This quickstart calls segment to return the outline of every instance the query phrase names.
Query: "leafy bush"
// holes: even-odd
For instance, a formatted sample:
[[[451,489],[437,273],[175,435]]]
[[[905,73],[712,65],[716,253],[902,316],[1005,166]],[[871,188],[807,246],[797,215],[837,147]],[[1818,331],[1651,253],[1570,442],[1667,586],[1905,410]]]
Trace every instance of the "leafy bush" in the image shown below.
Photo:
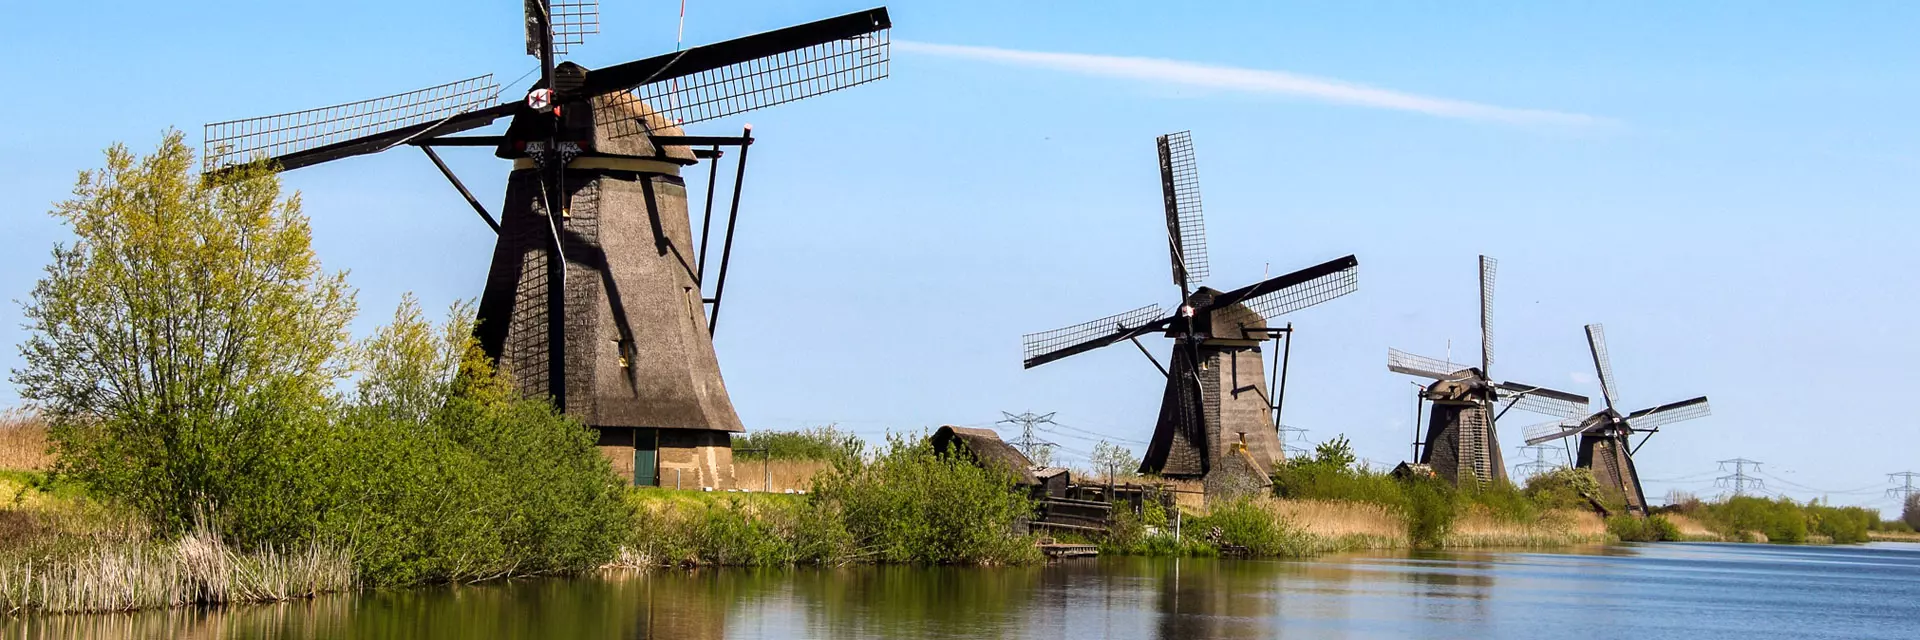
[[[1868,541],[1867,532],[1878,524],[1878,516],[1876,512],[1860,507],[1833,507],[1816,503],[1808,504],[1804,509],[1812,523],[1812,530],[1821,535],[1829,537],[1833,543],[1840,544],[1864,543]]]
[[[1411,478],[1404,483],[1408,504],[1405,515],[1407,521],[1409,541],[1416,546],[1438,547],[1442,545],[1451,531],[1459,510],[1454,488],[1438,478]]]
[[[1522,493],[1542,509],[1563,509],[1588,510],[1593,508],[1589,498],[1600,498],[1599,484],[1589,469],[1563,467],[1529,477]],[[1625,507],[1615,508],[1612,504],[1607,507],[1617,512]]]
[[[1324,500],[1342,500],[1386,505],[1397,508],[1404,508],[1409,504],[1404,485],[1387,473],[1347,467],[1335,467],[1308,462],[1302,463],[1289,462],[1276,467],[1273,477],[1275,495],[1282,498]]]
[[[629,494],[638,511],[627,540],[629,554],[640,564],[756,566],[866,562],[933,564],[1019,564],[1040,560],[1031,536],[1016,533],[1033,513],[1033,504],[1004,471],[978,466],[967,459],[935,454],[925,438],[890,437],[887,449],[875,458],[842,458],[831,470],[816,477],[812,493],[803,497],[770,495],[748,498],[638,488]]]
[[[1283,498],[1325,500],[1342,500],[1386,505],[1397,508],[1407,508],[1408,499],[1403,485],[1388,474],[1353,466],[1356,459],[1344,435],[1317,445],[1314,457],[1293,459],[1276,466],[1273,475],[1275,495]]]
[[[1770,541],[1777,543],[1800,543],[1806,541],[1808,534],[1808,518],[1799,505],[1787,498],[1772,500],[1749,496],[1733,496],[1723,502],[1702,504],[1701,511],[1703,517],[1717,528],[1721,534],[1733,539],[1742,540],[1750,539],[1755,531],[1763,535]]]
[[[870,460],[844,460],[816,478],[809,507],[838,516],[862,556],[883,562],[927,564],[1005,564],[1031,562],[1038,557],[1031,538],[1013,533],[1021,522],[1034,516],[1034,506],[1004,470],[974,464],[965,457],[935,454],[926,437],[889,436],[887,450]]]
[[[1542,510],[1537,504],[1521,491],[1504,482],[1495,482],[1482,486],[1458,490],[1456,494],[1463,505],[1469,508],[1477,508],[1496,519],[1511,523],[1532,523],[1540,518]]]
[[[467,307],[458,305],[449,313],[452,319],[436,332],[408,297],[391,324],[377,331],[359,350],[367,375],[359,382],[359,402],[342,409],[327,438],[314,441],[316,467],[307,471],[325,497],[317,506],[317,535],[339,539],[355,551],[368,579],[377,584],[398,584],[588,570],[612,557],[630,524],[631,512],[622,497],[623,485],[596,449],[593,431],[556,412],[546,400],[518,398],[472,341]]]
[[[1199,537],[1218,547],[1242,547],[1250,555],[1260,557],[1295,557],[1308,555],[1311,545],[1302,535],[1292,530],[1276,515],[1251,500],[1241,499],[1211,506],[1207,515],[1190,519],[1185,523],[1186,535]]]
[[[1606,527],[1608,532],[1623,541],[1634,542],[1652,542],[1681,540],[1681,536],[1676,525],[1663,516],[1655,515],[1643,518],[1629,515],[1618,515],[1606,518]]]
[[[732,444],[737,459],[753,459],[833,461],[860,457],[865,443],[855,434],[838,430],[833,424],[796,431],[765,431],[733,436]]]
[[[807,506],[803,499],[789,495],[758,496],[751,501],[739,495],[688,494],[689,500],[660,500],[665,491],[638,489],[629,493],[639,511],[628,544],[650,564],[685,566],[778,566],[807,563],[836,563],[845,560],[852,550],[841,522]]]

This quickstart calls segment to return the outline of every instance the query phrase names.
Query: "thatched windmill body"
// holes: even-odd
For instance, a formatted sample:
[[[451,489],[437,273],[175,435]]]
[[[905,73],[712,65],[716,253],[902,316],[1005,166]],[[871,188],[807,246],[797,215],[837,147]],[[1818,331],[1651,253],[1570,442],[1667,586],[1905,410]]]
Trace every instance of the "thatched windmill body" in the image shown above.
[[[869,82],[886,76],[890,20],[884,7],[598,69],[556,59],[598,28],[597,3],[589,1],[525,0],[526,51],[540,61],[539,78],[521,98],[498,102],[503,91],[488,75],[403,94],[312,110],[207,125],[205,156],[208,176],[216,178],[237,165],[263,160],[285,171],[405,145],[420,148],[498,234],[476,328],[483,347],[526,393],[549,396],[559,408],[599,430],[602,449],[638,484],[727,487],[732,481],[729,433],[744,430],[722,382],[711,336],[720,309],[751,128],[736,136],[686,136],[680,127]],[[737,148],[737,171],[717,283],[707,288],[706,247],[713,214],[711,181],[699,247],[695,247],[683,170],[703,159],[717,161],[722,147]],[[438,157],[435,147],[485,147],[513,163],[498,223]],[[504,135],[454,136],[504,119],[511,118]]]
[[[1494,358],[1492,315],[1497,262],[1488,256],[1479,256],[1481,363],[1476,367],[1421,356],[1389,348],[1388,370],[1434,380],[1421,388],[1418,402],[1431,404],[1424,439],[1415,442],[1416,460],[1444,479],[1459,485],[1508,481],[1495,423],[1508,409],[1517,408],[1567,419],[1586,415],[1587,399],[1583,396],[1518,382],[1495,382],[1489,373]]]
[[[1579,437],[1576,467],[1590,469],[1602,489],[1624,499],[1629,513],[1645,515],[1649,506],[1632,456],[1663,426],[1709,415],[1711,410],[1707,397],[1702,396],[1622,414],[1616,410],[1617,384],[1612,373],[1603,325],[1589,324],[1585,329],[1597,375],[1605,398],[1606,408],[1583,419],[1544,423],[1526,429],[1527,444],[1532,445],[1575,436]],[[1636,433],[1645,434],[1638,444],[1631,443],[1630,437]]]
[[[1180,288],[1181,302],[1171,315],[1156,304],[1093,321],[1024,336],[1024,366],[1029,368],[1127,340],[1135,343],[1167,380],[1154,432],[1139,471],[1174,478],[1207,478],[1211,486],[1217,471],[1231,467],[1245,480],[1259,482],[1285,456],[1277,435],[1261,345],[1286,329],[1270,326],[1270,319],[1351,293],[1357,288],[1357,259],[1351,255],[1226,292],[1198,285],[1209,271],[1197,180],[1197,168],[1189,134],[1182,132],[1159,137],[1160,178],[1174,283]],[[1160,333],[1175,342],[1167,364],[1163,367],[1137,338]]]

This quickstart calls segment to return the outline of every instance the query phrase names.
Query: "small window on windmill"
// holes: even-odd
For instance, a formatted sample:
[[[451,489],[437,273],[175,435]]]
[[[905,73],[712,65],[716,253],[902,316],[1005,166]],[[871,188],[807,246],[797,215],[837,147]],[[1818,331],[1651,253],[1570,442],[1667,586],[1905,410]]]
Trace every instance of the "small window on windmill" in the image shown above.
[[[614,340],[618,355],[618,359],[619,365],[623,368],[628,368],[632,365],[629,356],[629,343],[624,340]]]

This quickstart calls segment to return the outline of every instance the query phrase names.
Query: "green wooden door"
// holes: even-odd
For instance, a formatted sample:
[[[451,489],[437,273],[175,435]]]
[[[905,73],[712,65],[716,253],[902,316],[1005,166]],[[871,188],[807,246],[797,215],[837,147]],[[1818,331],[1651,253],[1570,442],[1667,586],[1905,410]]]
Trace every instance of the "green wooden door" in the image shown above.
[[[641,428],[634,430],[634,485],[639,486],[658,486],[657,459],[657,431],[653,429]]]

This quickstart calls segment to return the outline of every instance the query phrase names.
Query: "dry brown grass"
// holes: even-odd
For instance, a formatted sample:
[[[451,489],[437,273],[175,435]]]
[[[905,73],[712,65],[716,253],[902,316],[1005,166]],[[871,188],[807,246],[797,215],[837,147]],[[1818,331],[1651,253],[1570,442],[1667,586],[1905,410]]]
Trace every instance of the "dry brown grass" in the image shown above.
[[[1530,523],[1518,523],[1501,519],[1476,510],[1459,518],[1442,546],[1464,548],[1505,547],[1553,547],[1604,542],[1608,539],[1604,520],[1596,514],[1588,511],[1556,510],[1543,515],[1538,521]]]
[[[1920,532],[1871,531],[1867,533],[1869,541],[1906,542],[1920,542]]]
[[[1678,513],[1666,513],[1661,515],[1674,525],[1681,535],[1683,540],[1694,541],[1724,541],[1724,536],[1704,526],[1697,521]]]
[[[14,409],[0,412],[0,469],[42,471],[51,467],[53,459],[47,452],[46,425],[38,416],[21,410]]]
[[[1406,546],[1407,526],[1403,518],[1386,506],[1366,503],[1331,501],[1274,499],[1268,503],[1269,509],[1304,532],[1320,538],[1333,539],[1353,538],[1390,542],[1393,547]]]

